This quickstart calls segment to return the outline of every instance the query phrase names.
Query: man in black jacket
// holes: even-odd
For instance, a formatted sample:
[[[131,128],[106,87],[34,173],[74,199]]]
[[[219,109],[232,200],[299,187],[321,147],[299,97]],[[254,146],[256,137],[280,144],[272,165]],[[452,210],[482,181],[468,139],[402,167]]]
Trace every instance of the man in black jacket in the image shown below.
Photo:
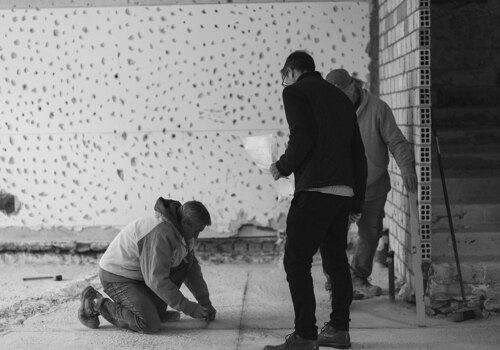
[[[363,205],[367,173],[366,157],[353,105],[343,92],[323,79],[320,73],[316,72],[313,58],[304,51],[295,51],[288,57],[282,70],[283,84],[283,102],[290,133],[286,152],[269,168],[275,180],[293,173],[295,177],[295,191],[287,219],[287,225],[284,264],[295,313],[295,331],[287,337],[285,343],[277,346],[266,346],[263,350],[316,350],[319,345],[340,348],[350,348],[349,324],[350,306],[353,295],[351,275],[346,253],[347,243],[347,231],[349,216],[358,217]],[[332,280],[332,292],[330,321],[326,323],[318,337],[315,314],[316,305],[311,274],[312,259],[319,247],[324,269]]]

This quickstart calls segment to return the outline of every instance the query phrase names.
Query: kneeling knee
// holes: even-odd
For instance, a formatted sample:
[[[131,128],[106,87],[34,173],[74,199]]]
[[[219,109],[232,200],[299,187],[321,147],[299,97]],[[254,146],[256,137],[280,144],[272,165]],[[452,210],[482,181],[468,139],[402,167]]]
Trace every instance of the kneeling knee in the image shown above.
[[[138,320],[137,325],[138,331],[139,333],[148,334],[152,334],[158,332],[160,328],[160,324],[161,323],[150,320],[146,320],[140,319],[142,320]]]

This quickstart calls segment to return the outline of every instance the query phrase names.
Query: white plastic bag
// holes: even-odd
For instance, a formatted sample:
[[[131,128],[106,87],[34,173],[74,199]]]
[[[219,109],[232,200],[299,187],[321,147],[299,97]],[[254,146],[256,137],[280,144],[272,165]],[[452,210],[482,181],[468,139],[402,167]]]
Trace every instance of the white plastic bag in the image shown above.
[[[245,137],[242,138],[244,147],[258,167],[267,173],[269,173],[269,168],[278,158],[278,154],[277,139],[275,135],[271,134],[264,134],[266,135],[261,135]],[[274,182],[274,186],[277,192],[279,198],[289,198],[293,197],[294,189],[294,182],[293,175],[285,178],[281,178]]]
[[[268,172],[271,165],[273,163],[277,160],[278,155],[277,144],[276,136],[272,134],[267,134],[265,135],[251,136],[242,138],[244,147],[258,167]]]

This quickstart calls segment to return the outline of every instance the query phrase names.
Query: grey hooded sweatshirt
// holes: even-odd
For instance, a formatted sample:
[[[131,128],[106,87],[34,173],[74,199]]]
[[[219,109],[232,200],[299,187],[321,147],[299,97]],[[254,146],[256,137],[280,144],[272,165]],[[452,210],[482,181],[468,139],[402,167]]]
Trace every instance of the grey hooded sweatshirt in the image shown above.
[[[360,95],[360,104],[356,111],[358,123],[366,154],[368,169],[368,174],[366,188],[365,200],[373,200],[381,197],[389,192],[391,188],[390,178],[388,171],[389,158],[388,149],[394,157],[403,175],[411,173],[415,173],[415,163],[412,149],[396,123],[394,116],[389,106],[383,101],[371,93],[364,89],[359,89]]]
[[[155,204],[155,215],[138,219],[130,223],[120,231],[110,244],[99,263],[101,279],[112,282],[122,282],[128,280],[142,281],[166,303],[173,308],[190,316],[198,304],[188,300],[174,283],[169,279],[171,269],[180,265],[189,255],[193,256],[193,262],[184,283],[201,305],[210,304],[208,288],[203,276],[198,262],[193,254],[194,240],[185,241],[181,233],[181,228],[178,213],[181,204],[177,201],[166,199],[160,197]]]

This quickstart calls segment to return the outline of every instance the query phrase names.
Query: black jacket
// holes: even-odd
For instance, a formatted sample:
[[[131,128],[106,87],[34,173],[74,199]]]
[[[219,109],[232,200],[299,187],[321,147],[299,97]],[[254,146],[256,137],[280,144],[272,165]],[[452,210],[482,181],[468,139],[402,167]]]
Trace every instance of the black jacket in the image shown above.
[[[306,72],[300,76],[295,83],[284,88],[283,93],[283,101],[290,134],[287,148],[276,164],[278,169],[282,175],[287,176],[293,172],[295,177],[295,193],[308,189],[336,185],[347,185],[353,188],[355,194],[352,211],[357,213],[361,212],[366,187],[367,165],[365,153],[353,105],[346,95],[340,90],[322,78],[320,72]]]

